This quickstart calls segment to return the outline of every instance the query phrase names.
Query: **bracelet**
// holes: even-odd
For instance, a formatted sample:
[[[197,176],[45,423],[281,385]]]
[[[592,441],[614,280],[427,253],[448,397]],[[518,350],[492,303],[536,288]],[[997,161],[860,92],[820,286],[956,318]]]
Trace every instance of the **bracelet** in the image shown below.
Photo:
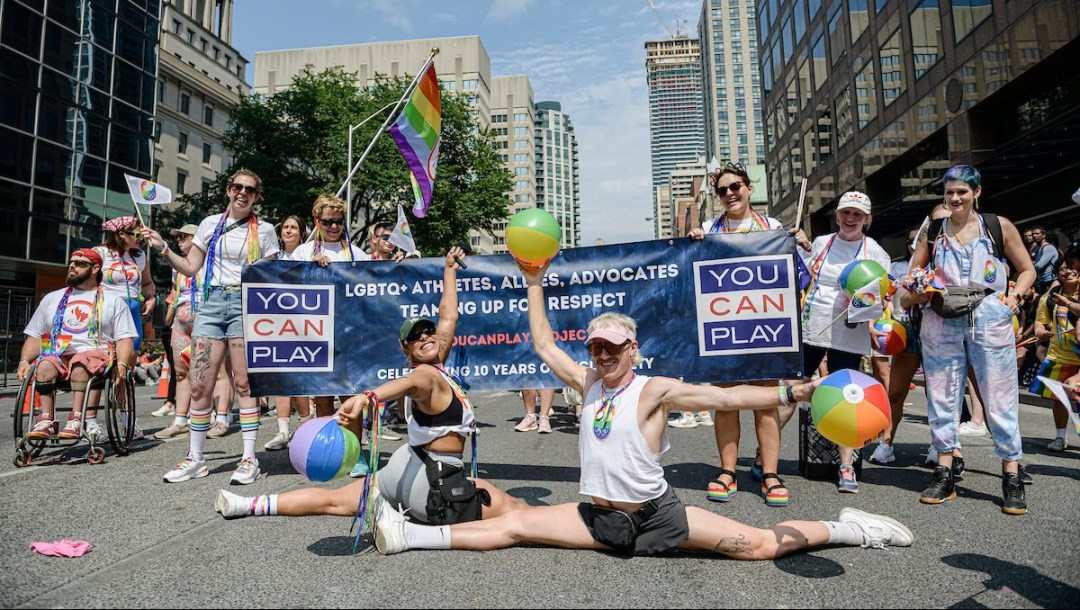
[[[790,392],[790,386],[782,386],[778,386],[778,398],[781,406],[789,407],[791,403]],[[788,389],[785,391],[785,387]]]
[[[26,359],[20,359],[19,363],[21,364],[24,363],[28,364],[32,363],[28,360]]]
[[[789,402],[789,404],[793,404],[797,402],[793,390],[793,386],[789,385],[786,385],[786,396]]]
[[[163,242],[163,245],[160,251],[159,250],[159,255],[163,257],[167,257],[167,256],[170,252],[171,251],[167,242]]]
[[[379,403],[378,398],[375,392],[371,391],[364,391],[360,393],[369,399],[369,406],[374,406],[377,408]]]

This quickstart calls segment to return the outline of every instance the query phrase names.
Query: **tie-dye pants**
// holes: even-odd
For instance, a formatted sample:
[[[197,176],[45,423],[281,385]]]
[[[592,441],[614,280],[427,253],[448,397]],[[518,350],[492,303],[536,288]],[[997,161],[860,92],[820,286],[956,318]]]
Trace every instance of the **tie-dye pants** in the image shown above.
[[[941,453],[961,447],[958,429],[966,383],[966,373],[969,365],[973,368],[986,413],[986,422],[995,444],[995,454],[1004,461],[1016,461],[1022,458],[1022,443],[1018,425],[1019,403],[1015,342],[1012,325],[1012,312],[994,295],[990,295],[974,310],[973,321],[967,316],[945,320],[928,308],[924,310],[920,335],[928,401],[928,422],[931,429],[933,449]]]

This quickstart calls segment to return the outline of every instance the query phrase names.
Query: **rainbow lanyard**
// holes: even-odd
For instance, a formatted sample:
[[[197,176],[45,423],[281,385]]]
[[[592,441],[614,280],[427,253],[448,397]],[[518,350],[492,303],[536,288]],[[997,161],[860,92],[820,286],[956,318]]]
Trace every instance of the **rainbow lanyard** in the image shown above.
[[[742,233],[769,230],[769,224],[767,219],[752,209],[749,210],[752,220],[751,226],[747,229],[737,229],[733,230],[728,228],[727,219],[727,213],[722,214],[718,221],[710,229],[710,234],[725,233]]]
[[[612,422],[615,415],[615,399],[633,384],[636,375],[632,373],[630,381],[627,384],[620,388],[609,397],[601,381],[601,407],[596,411],[593,426],[593,431],[594,435],[598,440],[603,441],[610,435]]]
[[[206,275],[202,295],[204,300],[209,297],[209,293],[212,282],[215,259],[221,266],[223,257],[219,254],[218,249],[219,242],[223,236],[225,224],[228,217],[228,212],[223,212],[216,226],[209,243],[206,258]],[[248,264],[253,263],[259,258],[260,248],[258,233],[258,222],[256,216],[253,212],[248,217],[247,221],[248,227],[248,234],[244,241],[248,247]]]
[[[316,229],[312,255],[312,259],[319,255],[323,248],[323,241],[321,233],[321,229]],[[349,261],[353,260],[350,243],[347,237],[343,236],[339,241],[342,246],[342,251],[345,258]]]
[[[48,344],[43,346],[41,357],[52,356],[59,356],[66,350],[67,344],[61,345],[60,332],[64,324],[64,319],[70,295],[73,291],[73,287],[68,286],[65,290],[54,313]],[[93,339],[95,346],[100,346],[100,336],[103,314],[103,289],[99,284],[97,291],[89,326],[87,331]],[[112,349],[111,344],[108,349],[111,359]]]
[[[807,296],[804,303],[802,314],[802,322],[805,326],[808,322],[811,305],[816,296],[820,286],[818,279],[824,263],[838,234],[834,233],[830,238],[822,252],[815,258],[810,270],[811,277],[810,280],[811,284],[807,290]],[[860,251],[864,260],[867,255],[867,242],[865,236],[862,239],[862,245],[857,250],[852,262],[860,259]]]

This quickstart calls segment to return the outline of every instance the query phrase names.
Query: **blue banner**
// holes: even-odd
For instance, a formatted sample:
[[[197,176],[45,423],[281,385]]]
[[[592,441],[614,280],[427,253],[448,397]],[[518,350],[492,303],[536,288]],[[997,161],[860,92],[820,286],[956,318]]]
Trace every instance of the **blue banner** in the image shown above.
[[[623,312],[637,320],[639,349],[644,359],[639,374],[680,378],[688,382],[728,382],[801,377],[802,364],[797,267],[794,240],[782,231],[706,236],[704,240],[675,239],[562,250],[544,277],[547,310],[559,346],[584,365],[592,366],[584,344],[589,320],[606,311]],[[389,262],[339,262],[324,268],[309,262],[262,260],[243,272],[244,325],[252,395],[352,395],[409,373],[398,339],[398,329],[405,319],[421,315],[436,320],[442,291],[443,257]],[[563,385],[532,352],[524,280],[510,255],[469,257],[467,270],[458,270],[459,324],[447,368],[471,389],[483,391],[558,387]]]

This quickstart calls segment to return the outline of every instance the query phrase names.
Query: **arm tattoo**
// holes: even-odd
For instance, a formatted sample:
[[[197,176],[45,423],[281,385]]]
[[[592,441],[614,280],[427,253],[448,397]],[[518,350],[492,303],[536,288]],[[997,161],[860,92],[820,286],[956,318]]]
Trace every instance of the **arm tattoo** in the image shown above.
[[[751,543],[746,539],[745,535],[740,534],[738,537],[722,537],[714,548],[715,552],[731,555],[742,555],[753,556],[753,551]]]

